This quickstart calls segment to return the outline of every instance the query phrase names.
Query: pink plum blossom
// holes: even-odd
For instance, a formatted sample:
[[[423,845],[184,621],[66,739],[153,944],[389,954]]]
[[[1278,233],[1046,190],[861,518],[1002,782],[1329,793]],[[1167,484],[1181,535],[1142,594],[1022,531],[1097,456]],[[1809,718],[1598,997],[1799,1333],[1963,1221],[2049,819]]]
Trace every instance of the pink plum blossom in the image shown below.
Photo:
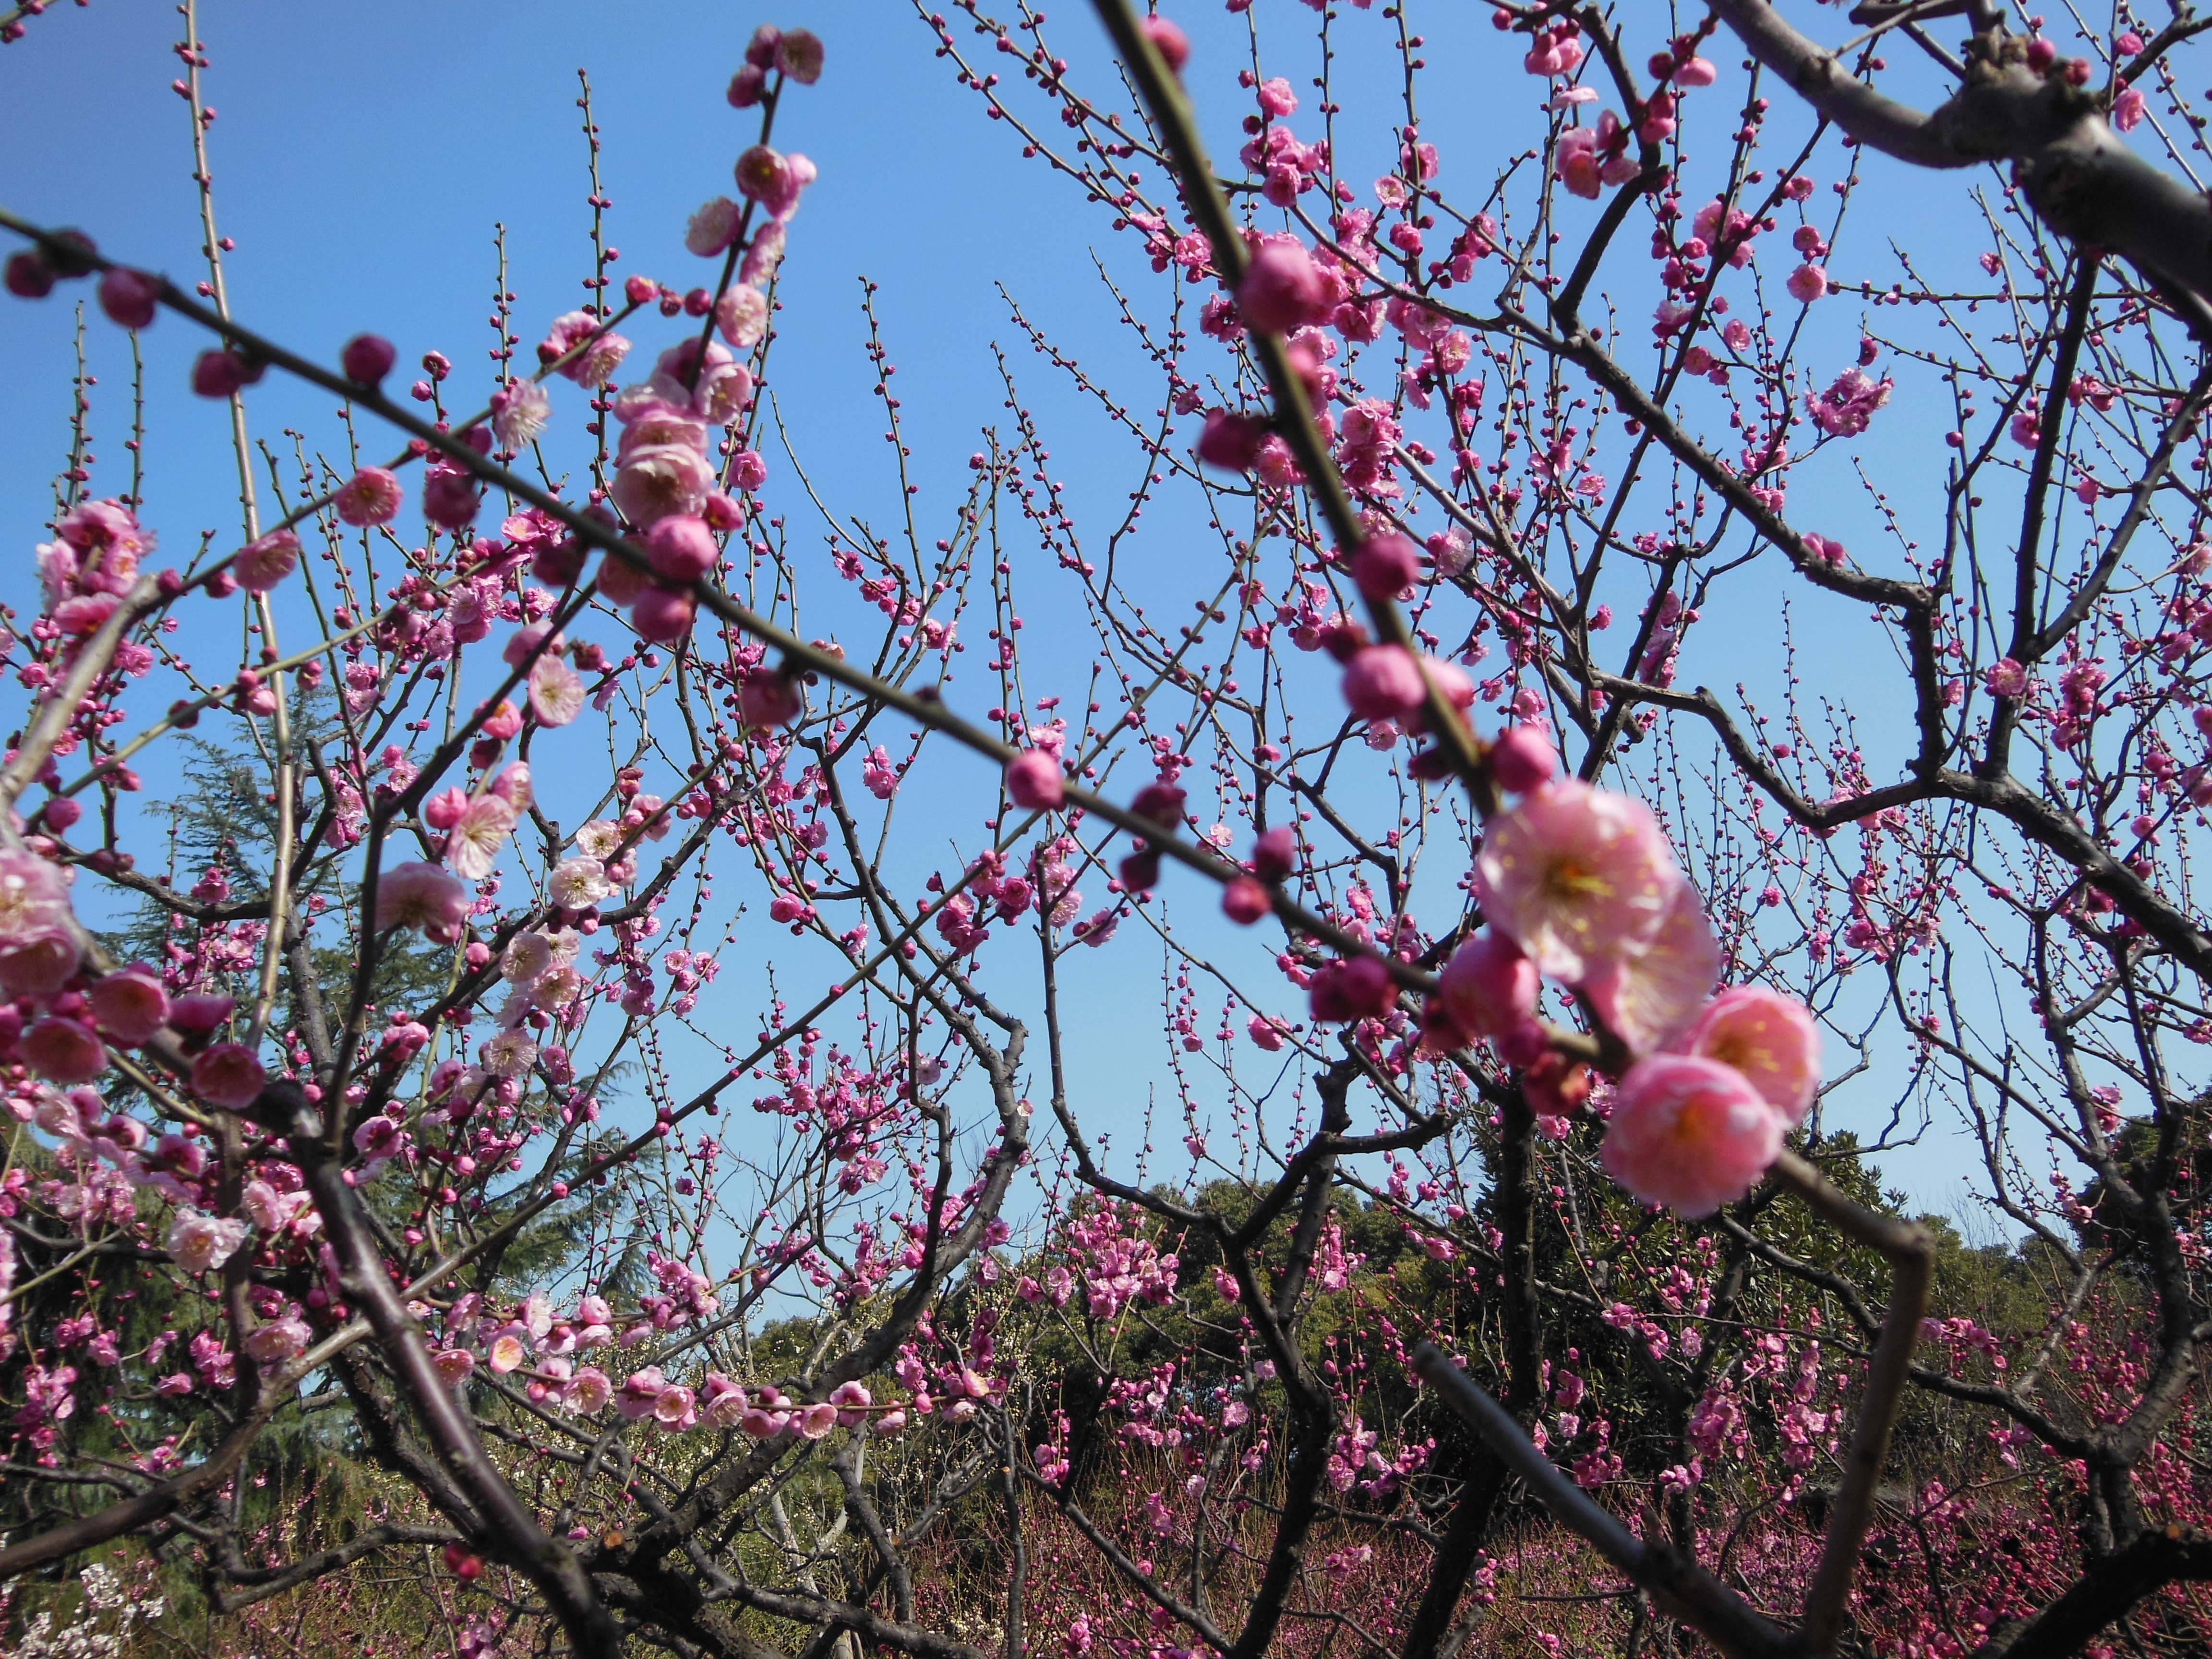
[[[1518,944],[1544,973],[1571,984],[1580,984],[1608,960],[1642,951],[1657,935],[1680,879],[1668,846],[1651,815],[1638,801],[1570,779],[1537,788],[1490,824],[1475,869],[1476,890],[1488,921]]]
[[[252,593],[266,593],[275,589],[296,566],[301,550],[297,535],[289,529],[280,529],[262,536],[236,554],[231,570],[242,587]]]
[[[557,371],[579,385],[597,386],[612,380],[629,349],[629,343],[617,333],[600,333],[600,320],[580,309],[562,314],[550,325],[546,339],[537,348],[540,361],[551,362],[588,340],[592,343]]]
[[[454,823],[447,841],[444,854],[446,865],[465,881],[478,881],[489,875],[517,819],[514,809],[497,795],[487,794],[470,802]]]
[[[1492,927],[1463,943],[1446,964],[1437,981],[1437,995],[1455,1025],[1468,1036],[1504,1037],[1516,1031],[1534,1015],[1540,988],[1538,968],[1509,937]]]
[[[434,865],[417,861],[401,864],[380,873],[374,921],[380,933],[397,927],[415,927],[435,942],[448,944],[459,942],[471,903],[467,889],[452,874]]]
[[[240,1043],[227,1042],[212,1045],[195,1058],[191,1075],[192,1091],[198,1097],[218,1105],[240,1110],[252,1105],[266,1082],[265,1070],[252,1049]]]
[[[21,1055],[40,1077],[67,1086],[88,1082],[107,1067],[107,1054],[99,1037],[90,1027],[74,1018],[49,1017],[34,1022],[18,1040]]]
[[[1583,985],[1607,1027],[1639,1054],[1667,1046],[1696,1019],[1721,972],[1722,953],[1700,899],[1686,880],[1678,881],[1657,933],[1641,951],[1606,960]]]
[[[110,1040],[126,1044],[143,1043],[161,1028],[168,1017],[169,1001],[157,973],[145,964],[137,964],[103,977],[87,990],[87,999],[100,1029]]]
[[[250,1231],[244,1221],[233,1218],[218,1218],[189,1209],[181,1210],[172,1223],[166,1238],[166,1250],[186,1272],[195,1273],[217,1270],[242,1246]]]
[[[1761,987],[1742,985],[1721,993],[1689,1029],[1681,1046],[1689,1054],[1735,1067],[1787,1123],[1795,1126],[1804,1121],[1820,1082],[1820,1031],[1810,1011],[1800,1001]]]
[[[397,475],[381,467],[371,466],[362,469],[337,490],[333,507],[343,523],[359,527],[374,526],[391,522],[396,517],[405,496]]]
[[[573,721],[581,711],[586,696],[581,677],[562,658],[548,653],[532,665],[528,681],[527,699],[531,710],[540,725],[550,727],[561,727]]]
[[[1771,1166],[1782,1147],[1783,1121],[1734,1067],[1710,1059],[1659,1054],[1639,1061],[1620,1079],[1600,1155],[1608,1175],[1639,1199],[1697,1218],[1744,1196]]]

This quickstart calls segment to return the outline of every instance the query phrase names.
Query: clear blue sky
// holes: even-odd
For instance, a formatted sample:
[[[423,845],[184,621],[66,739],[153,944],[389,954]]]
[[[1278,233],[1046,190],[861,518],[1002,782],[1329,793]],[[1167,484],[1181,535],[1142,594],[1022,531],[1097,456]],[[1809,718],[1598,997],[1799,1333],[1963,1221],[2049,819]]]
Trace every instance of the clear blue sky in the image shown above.
[[[721,97],[748,32],[762,19],[814,27],[829,48],[823,81],[787,96],[776,141],[814,157],[822,171],[793,227],[774,387],[818,484],[843,507],[886,518],[896,507],[857,313],[857,275],[872,276],[915,443],[921,510],[947,534],[978,428],[1006,415],[989,343],[1006,343],[1079,508],[1095,532],[1125,502],[1138,459],[1022,344],[994,285],[1002,283],[1069,352],[1111,374],[1129,354],[1091,262],[1094,248],[1122,274],[1143,270],[1132,240],[1030,161],[932,55],[932,34],[900,0],[737,7],[679,0],[649,7],[406,0],[368,8],[226,0],[202,9],[219,220],[238,245],[227,266],[237,313],[301,350],[327,356],[363,328],[392,337],[405,365],[432,347],[453,358],[463,386],[485,389],[494,222],[503,222],[524,353],[547,318],[579,302],[589,263],[576,69],[591,70],[620,274],[639,270],[684,287],[710,276],[680,245],[689,210],[730,187],[729,164],[754,127]],[[189,279],[199,271],[185,104],[170,92],[179,21],[167,6],[100,0],[88,9],[57,5],[0,58],[0,201],[38,220],[81,225],[110,253]],[[0,595],[22,602],[66,439],[71,350],[69,313],[62,295],[40,307],[0,300],[15,394],[0,402],[0,534],[18,554],[0,566]],[[234,483],[222,410],[185,392],[186,364],[204,343],[167,318],[147,333],[149,515],[178,556],[205,530],[235,531]],[[91,317],[98,494],[125,489],[128,355],[119,331]],[[1102,1109],[1121,1119],[1164,1070],[1154,1042],[1136,1042],[1097,1021],[1080,1041]],[[1504,70],[1503,92],[1534,106],[1541,87],[1507,63],[1481,8],[1449,7],[1431,21],[1431,58]],[[1150,1030],[1158,994],[1157,954],[1127,945],[1073,964]],[[1496,106],[1488,96],[1440,100],[1431,84],[1428,132],[1468,168],[1495,147],[1475,139]],[[330,400],[271,380],[250,394],[257,433],[296,425],[330,441]],[[1963,184],[1947,179],[1937,194],[1915,188],[1890,226],[1904,235],[1959,209]],[[1066,56],[1100,64],[1101,39],[1085,6],[1069,0],[1053,21]],[[1815,372],[1848,362],[1856,308],[1825,307]],[[1874,521],[1841,476],[1829,532],[1871,544]],[[1809,661],[1846,659],[1864,638],[1816,622],[1800,636]],[[1212,5],[1179,8],[1201,42],[1230,50],[1234,21]],[[1135,556],[1169,568],[1178,537],[1157,513]],[[1280,0],[1280,40],[1310,58],[1309,13]],[[1881,434],[1904,456],[1930,435],[1924,419],[1893,418]],[[1230,149],[1239,105],[1208,103],[1217,149]],[[1354,148],[1381,136],[1372,119],[1342,129]],[[1341,59],[1355,100],[1373,66]],[[1346,33],[1382,29],[1378,15],[1346,14]],[[1699,675],[1727,686],[1743,671],[1722,662]],[[1379,152],[1346,167],[1354,179],[1381,170]],[[1147,393],[1153,382],[1132,372],[1121,386]]]

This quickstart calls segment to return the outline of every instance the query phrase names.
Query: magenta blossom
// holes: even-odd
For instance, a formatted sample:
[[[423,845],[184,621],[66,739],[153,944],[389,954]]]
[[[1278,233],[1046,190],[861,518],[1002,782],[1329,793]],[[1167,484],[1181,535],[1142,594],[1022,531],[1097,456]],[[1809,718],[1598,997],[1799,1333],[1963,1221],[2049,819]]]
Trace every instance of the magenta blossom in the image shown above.
[[[50,1017],[33,1023],[19,1040],[19,1054],[40,1076],[64,1086],[88,1082],[107,1067],[106,1053],[97,1034],[90,1027],[74,1018]]]
[[[301,550],[297,536],[289,529],[277,529],[251,543],[236,555],[231,570],[242,587],[252,593],[267,593],[279,585],[296,567]]]
[[[242,1043],[227,1042],[212,1045],[195,1059],[191,1072],[191,1088],[197,1096],[215,1104],[240,1110],[252,1104],[266,1081],[265,1070],[252,1049]]]
[[[362,469],[335,492],[334,507],[339,519],[348,525],[362,527],[383,525],[395,518],[404,500],[404,491],[397,476],[385,468],[373,466]]]

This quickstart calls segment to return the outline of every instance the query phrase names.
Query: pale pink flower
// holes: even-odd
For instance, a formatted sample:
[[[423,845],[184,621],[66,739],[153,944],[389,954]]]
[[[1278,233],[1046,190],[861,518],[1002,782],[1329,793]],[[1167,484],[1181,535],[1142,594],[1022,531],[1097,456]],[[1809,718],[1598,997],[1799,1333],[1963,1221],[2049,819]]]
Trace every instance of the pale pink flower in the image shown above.
[[[702,204],[690,215],[684,239],[686,250],[695,255],[707,257],[725,252],[734,239],[741,211],[738,204],[726,197],[718,197]]]
[[[472,1353],[465,1348],[449,1348],[434,1354],[432,1363],[441,1381],[448,1387],[456,1387],[465,1382],[473,1372],[476,1362]]]
[[[1573,985],[1583,982],[1604,962],[1642,951],[1657,934],[1680,878],[1652,815],[1638,801],[1570,779],[1533,790],[1516,807],[1492,821],[1475,867],[1477,893],[1487,920],[1516,941],[1544,973]]]
[[[88,1082],[107,1067],[106,1052],[95,1031],[78,1020],[51,1016],[33,1023],[19,1038],[20,1056],[42,1078],[66,1086]]]
[[[630,452],[617,471],[611,492],[617,505],[632,522],[643,526],[672,514],[698,514],[716,482],[712,466],[697,449],[672,444],[648,446]]]
[[[498,795],[486,794],[470,802],[447,837],[444,852],[445,863],[454,873],[467,881],[479,881],[489,875],[517,819],[514,809]]]
[[[86,991],[87,999],[100,1030],[112,1041],[128,1044],[142,1043],[160,1030],[168,1017],[169,1002],[158,975],[149,966],[137,964],[103,977]]]
[[[2024,695],[2030,684],[2027,669],[2015,659],[2006,656],[1984,671],[1984,683],[1991,695],[2017,699]]]
[[[1804,1121],[1820,1079],[1820,1033],[1813,1015],[1803,1003],[1762,987],[1733,987],[1714,1000],[1689,1030],[1681,1045],[1687,1053],[1732,1066],[1791,1126]]]
[[[1620,1080],[1600,1156],[1613,1179],[1640,1199],[1696,1218],[1744,1196],[1771,1166],[1782,1147],[1783,1122],[1739,1072],[1714,1060],[1659,1054],[1639,1061]]]
[[[586,690],[580,676],[564,659],[550,654],[539,658],[530,672],[527,693],[530,708],[540,725],[556,728],[574,720],[586,702]]]
[[[690,410],[692,415],[713,425],[726,425],[750,402],[753,391],[751,371],[721,344],[708,342],[703,360],[699,357],[700,343],[695,337],[662,352],[645,387],[669,406]],[[702,363],[694,376],[693,363]]]
[[[180,1211],[172,1223],[166,1241],[167,1251],[186,1272],[196,1273],[219,1269],[243,1244],[250,1230],[243,1220],[213,1218],[189,1208]]]
[[[279,529],[251,542],[234,556],[232,570],[240,585],[250,592],[265,593],[274,590],[295,567],[301,552],[297,535],[289,529]]]
[[[612,379],[629,349],[629,343],[618,334],[605,333],[558,372],[579,384],[595,386]],[[550,327],[547,339],[538,348],[540,360],[547,362],[558,358],[598,332],[601,326],[599,320],[580,309],[557,317]]]
[[[745,1389],[719,1372],[710,1372],[706,1378],[699,1396],[702,1413],[711,1426],[725,1430],[736,1427],[745,1413],[751,1408]]]
[[[1638,1054],[1667,1046],[1694,1021],[1719,975],[1723,957],[1701,902],[1687,881],[1679,881],[1657,933],[1644,949],[1632,956],[1617,957],[1599,965],[1583,985],[1606,1024]]]
[[[567,860],[556,867],[549,883],[549,894],[554,904],[564,909],[580,910],[593,908],[612,890],[605,866],[598,859],[581,857]]]
[[[306,1352],[312,1333],[305,1322],[295,1316],[276,1321],[259,1327],[246,1338],[243,1346],[247,1354],[258,1363],[265,1366],[282,1363]]]
[[[769,1438],[781,1433],[790,1419],[789,1413],[768,1410],[759,1406],[755,1406],[743,1412],[738,1421],[743,1432],[755,1438]]]
[[[357,526],[387,525],[400,515],[400,506],[407,498],[407,492],[401,489],[398,473],[390,473],[381,467],[364,467],[340,484],[333,503],[343,522]]]
[[[837,1424],[839,1415],[838,1407],[826,1401],[809,1406],[794,1414],[793,1422],[801,1436],[806,1439],[817,1440],[828,1435]]]
[[[195,1058],[190,1076],[193,1092],[200,1098],[218,1105],[240,1110],[252,1104],[266,1082],[265,1070],[252,1049],[240,1043],[227,1042],[214,1044]]]
[[[868,1408],[872,1405],[872,1394],[862,1384],[854,1380],[842,1384],[830,1395],[830,1403],[838,1409],[837,1422],[842,1426],[853,1427],[866,1422]]]
[[[69,923],[71,915],[67,878],[59,868],[28,852],[0,850],[0,983],[12,994],[43,994],[58,989],[77,969],[80,952]]]
[[[526,378],[513,378],[495,398],[492,424],[495,437],[503,449],[518,452],[526,448],[540,436],[550,422],[551,408],[549,396],[540,383]]]
[[[455,877],[436,866],[418,861],[402,864],[382,872],[379,884],[374,920],[376,931],[382,933],[396,927],[418,927],[434,942],[456,944],[463,933],[471,902],[467,889]]]
[[[687,1387],[674,1385],[663,1389],[653,1402],[653,1415],[659,1426],[669,1431],[683,1432],[696,1425],[697,1419],[694,1391]]]
[[[714,313],[718,331],[732,347],[744,351],[757,343],[765,331],[769,313],[765,295],[749,283],[739,283],[726,290],[716,303]]]
[[[537,1058],[538,1045],[527,1034],[516,1029],[501,1032],[483,1045],[480,1053],[483,1069],[492,1076],[504,1078],[520,1077],[526,1073]]]
[[[495,1336],[487,1351],[487,1366],[494,1373],[504,1375],[511,1373],[521,1364],[526,1356],[526,1330],[520,1325],[510,1324]]]
[[[488,787],[488,794],[506,803],[518,816],[530,807],[533,799],[530,767],[526,762],[516,761],[508,763],[491,780]]]
[[[567,1411],[580,1415],[589,1415],[605,1407],[612,1391],[610,1378],[596,1367],[585,1367],[579,1370],[569,1382],[562,1403]]]

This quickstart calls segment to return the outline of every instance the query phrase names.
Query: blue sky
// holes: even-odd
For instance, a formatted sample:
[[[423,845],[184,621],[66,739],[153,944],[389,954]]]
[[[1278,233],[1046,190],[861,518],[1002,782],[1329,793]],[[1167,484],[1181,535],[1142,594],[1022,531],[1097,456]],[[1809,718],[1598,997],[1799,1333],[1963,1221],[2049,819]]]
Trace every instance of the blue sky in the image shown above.
[[[1091,259],[1145,281],[1133,243],[1034,161],[957,87],[911,7],[890,0],[757,9],[673,2],[647,8],[398,0],[373,8],[231,0],[202,8],[217,205],[237,314],[299,349],[326,356],[364,328],[394,339],[404,367],[433,347],[453,357],[465,398],[486,392],[494,222],[502,222],[524,352],[545,319],[580,301],[588,264],[586,181],[575,70],[591,70],[617,275],[640,270],[684,288],[711,275],[679,242],[688,211],[729,186],[729,164],[754,129],[721,95],[748,32],[762,18],[814,27],[829,48],[823,82],[787,96],[775,137],[822,168],[794,225],[773,388],[818,488],[844,508],[887,519],[896,508],[858,308],[858,275],[872,276],[913,442],[925,537],[948,532],[979,428],[1006,416],[990,344],[1004,343],[1079,510],[1095,532],[1126,501],[1138,460],[1025,346],[997,289],[1002,283],[1069,353],[1109,378],[1133,361]],[[82,226],[112,254],[188,279],[199,274],[185,104],[169,91],[179,21],[167,7],[104,0],[88,9],[55,8],[0,56],[0,201],[34,219]],[[185,391],[187,363],[203,343],[167,318],[147,334],[149,515],[179,561],[204,528],[229,537],[238,522],[224,411]],[[72,341],[64,294],[39,307],[0,304],[17,394],[0,403],[0,534],[20,550],[40,539],[66,435]],[[1126,1123],[1165,1069],[1153,1042],[1133,1042],[1112,1018],[1078,1023],[1077,1058],[1103,1121]],[[129,356],[122,335],[94,313],[88,323],[99,494],[125,489]],[[1149,1031],[1158,1003],[1158,954],[1127,944],[1070,963],[1092,1006],[1124,1007]],[[1507,60],[1480,8],[1453,8],[1430,21],[1431,58],[1505,71],[1493,85],[1534,106],[1542,88]],[[1427,132],[1469,168],[1492,149],[1477,139],[1496,107],[1487,96],[1441,97],[1430,83]],[[301,426],[327,444],[335,430],[329,398],[270,380],[250,394],[257,433]],[[1886,228],[1906,240],[1960,209],[1965,182],[1914,186]],[[1807,661],[1836,663],[1864,648],[1863,619],[1800,616]],[[1871,545],[1874,525],[1848,476],[1798,486],[1834,489],[1829,532]],[[1064,54],[1098,68],[1103,42],[1085,5],[1070,3],[1053,20]],[[1825,307],[1813,373],[1842,368],[1857,333],[1855,309]],[[1155,511],[1133,556],[1171,577],[1180,542],[1173,523]],[[1875,458],[1910,456],[1934,431],[1925,415],[1887,422]],[[1312,56],[1306,11],[1279,0],[1286,73]],[[1346,51],[1338,94],[1352,102],[1384,88],[1372,59]],[[1371,120],[1342,126],[1353,179],[1381,170]],[[1187,6],[1201,50],[1235,51],[1235,19]],[[0,564],[0,594],[21,604],[33,581],[27,556]],[[1217,150],[1231,149],[1240,104],[1206,103]],[[1378,15],[1349,13],[1346,39],[1384,27]],[[1745,671],[1723,659],[1705,673],[1724,687]],[[1948,1178],[1935,1171],[1917,1185],[1934,1200]],[[1127,373],[1121,384],[1139,396],[1155,383]]]

